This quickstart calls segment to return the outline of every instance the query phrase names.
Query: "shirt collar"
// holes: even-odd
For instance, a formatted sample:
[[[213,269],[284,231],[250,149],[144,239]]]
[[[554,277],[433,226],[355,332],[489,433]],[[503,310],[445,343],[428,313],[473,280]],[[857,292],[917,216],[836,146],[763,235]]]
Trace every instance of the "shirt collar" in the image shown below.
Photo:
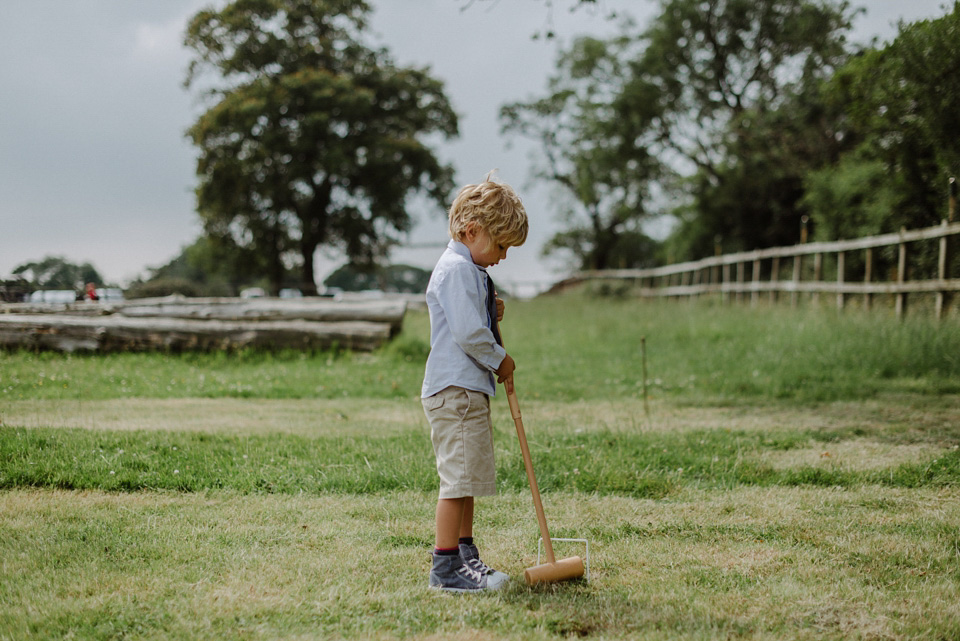
[[[473,265],[482,272],[486,273],[486,269],[481,266],[474,263],[469,249],[466,245],[459,241],[451,239],[448,243],[448,249],[465,258],[469,263]]]

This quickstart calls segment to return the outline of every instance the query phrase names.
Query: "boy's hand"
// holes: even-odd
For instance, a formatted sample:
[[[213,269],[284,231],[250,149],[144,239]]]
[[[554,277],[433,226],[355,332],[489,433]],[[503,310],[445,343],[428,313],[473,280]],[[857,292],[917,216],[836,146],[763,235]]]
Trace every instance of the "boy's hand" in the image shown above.
[[[496,371],[498,383],[503,383],[504,380],[512,378],[513,373],[515,370],[515,363],[511,356],[507,354]]]
[[[502,321],[504,313],[505,306],[503,300],[499,298],[496,298],[497,317],[497,321]]]

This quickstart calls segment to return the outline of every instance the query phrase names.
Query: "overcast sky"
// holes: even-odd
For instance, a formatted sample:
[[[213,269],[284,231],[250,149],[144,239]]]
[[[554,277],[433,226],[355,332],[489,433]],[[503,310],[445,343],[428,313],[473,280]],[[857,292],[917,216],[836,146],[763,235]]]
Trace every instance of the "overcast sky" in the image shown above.
[[[91,262],[109,282],[122,285],[173,258],[201,233],[193,197],[196,152],[183,136],[201,110],[195,96],[181,87],[190,54],[180,44],[187,19],[211,0],[0,0],[0,277],[9,275],[17,265],[54,254],[75,262]],[[599,0],[599,9],[566,10],[572,1],[558,0],[551,14],[540,0],[480,0],[464,11],[467,0],[372,0],[374,42],[389,49],[399,64],[428,65],[446,84],[446,91],[460,117],[460,138],[439,147],[440,158],[455,165],[458,183],[476,182],[493,167],[522,194],[532,225],[527,245],[512,249],[507,260],[491,272],[503,285],[544,287],[566,268],[540,259],[541,244],[557,229],[545,188],[529,185],[531,145],[520,142],[508,149],[499,132],[498,114],[501,104],[542,95],[558,48],[581,33],[607,34],[616,26],[604,17],[612,11],[633,15],[642,25],[657,7],[652,0]],[[892,39],[897,21],[943,16],[942,0],[866,0],[867,13],[855,22],[855,40]],[[444,241],[447,234],[442,212],[417,212],[412,241]],[[431,268],[441,248],[399,252],[394,259]],[[337,266],[339,258],[319,256],[320,279]],[[552,42],[530,36],[549,27],[559,36]]]

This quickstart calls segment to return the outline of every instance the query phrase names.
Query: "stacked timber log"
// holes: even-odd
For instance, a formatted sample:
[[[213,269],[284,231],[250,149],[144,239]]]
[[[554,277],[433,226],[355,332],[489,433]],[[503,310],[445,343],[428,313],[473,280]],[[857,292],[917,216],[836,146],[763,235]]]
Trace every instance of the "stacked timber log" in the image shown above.
[[[53,350],[62,352],[89,351],[103,352],[164,350],[172,351],[256,348],[263,349],[326,349],[334,346],[361,351],[370,351],[380,346],[400,331],[406,308],[405,300],[385,298],[374,300],[336,300],[329,298],[276,299],[192,298],[172,297],[101,303],[39,304],[26,303],[8,304],[0,307],[0,347]]]

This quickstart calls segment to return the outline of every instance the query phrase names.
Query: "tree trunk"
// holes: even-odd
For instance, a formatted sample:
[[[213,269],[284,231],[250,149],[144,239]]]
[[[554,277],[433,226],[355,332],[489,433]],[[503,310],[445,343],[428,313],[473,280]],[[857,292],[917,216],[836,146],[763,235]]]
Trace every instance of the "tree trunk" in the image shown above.
[[[592,226],[594,239],[591,260],[591,268],[595,270],[602,270],[607,267],[609,256],[609,247],[608,232],[603,223],[598,203],[592,203],[588,209]]]
[[[314,255],[317,247],[317,243],[308,241],[305,237],[301,242],[301,253],[303,262],[300,289],[304,296],[316,296],[318,292],[316,281],[314,266]]]
[[[270,234],[271,255],[269,261],[268,273],[269,291],[270,295],[276,297],[283,286],[284,273],[285,271],[282,259],[282,253],[283,249],[280,240],[280,234],[277,229],[273,228]]]
[[[297,215],[300,220],[301,232],[301,241],[300,246],[303,263],[302,269],[301,290],[305,296],[314,296],[318,294],[314,265],[314,257],[317,249],[326,238],[327,210],[330,203],[332,191],[332,185],[327,179],[318,185],[314,185],[314,196],[305,208],[297,207]]]

